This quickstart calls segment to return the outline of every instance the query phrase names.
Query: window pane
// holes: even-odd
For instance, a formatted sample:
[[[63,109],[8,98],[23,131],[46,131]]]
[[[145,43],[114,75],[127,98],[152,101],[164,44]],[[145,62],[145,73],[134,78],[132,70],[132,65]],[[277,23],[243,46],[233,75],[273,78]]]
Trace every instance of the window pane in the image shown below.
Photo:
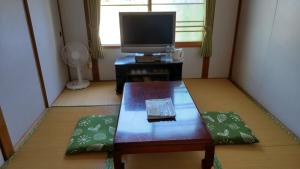
[[[176,30],[176,32],[190,31],[199,32],[203,32],[203,29],[205,28],[201,27],[177,27]]]
[[[199,32],[203,31],[203,30],[205,15],[205,7],[204,0],[163,0],[165,1],[157,0],[152,0],[153,3],[152,8],[153,11],[176,11],[176,42],[202,41],[202,33]],[[181,32],[183,31],[194,31],[192,32]]]
[[[155,4],[172,3],[204,3],[205,0],[152,0],[152,3]]]
[[[147,5],[147,2],[149,1],[145,0],[101,0],[101,4],[102,6],[105,5]]]
[[[152,8],[153,11],[176,11],[176,20],[179,21],[203,21],[205,16],[204,9],[204,5],[192,4],[190,5],[153,5]]]
[[[201,41],[203,40],[203,36],[202,32],[176,32],[176,41],[179,42],[194,42]]]
[[[120,39],[119,18],[119,12],[144,12],[148,10],[147,5],[147,0],[102,0],[101,2],[100,25],[100,30],[99,35],[101,38],[101,43],[104,44],[120,44]],[[144,5],[136,5],[138,4],[146,4]]]
[[[203,36],[202,32],[204,23],[205,11],[205,7],[204,0],[152,0],[152,11],[176,11],[176,42],[180,42],[201,41]],[[99,37],[100,35],[102,44],[120,44],[119,16],[119,12],[145,12],[149,10],[147,6],[148,0],[101,0],[100,28]]]
[[[203,27],[204,25],[204,21],[177,21],[176,25],[177,27],[186,26],[199,26]]]

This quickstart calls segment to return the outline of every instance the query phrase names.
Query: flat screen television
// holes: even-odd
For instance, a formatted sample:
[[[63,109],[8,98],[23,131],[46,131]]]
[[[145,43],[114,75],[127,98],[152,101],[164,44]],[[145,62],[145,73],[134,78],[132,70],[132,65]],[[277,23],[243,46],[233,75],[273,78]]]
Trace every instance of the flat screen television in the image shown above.
[[[176,12],[119,12],[120,23],[121,45],[121,51],[125,53],[143,53],[147,55],[155,53],[162,53],[166,52],[166,46],[175,46],[175,30],[176,16]]]

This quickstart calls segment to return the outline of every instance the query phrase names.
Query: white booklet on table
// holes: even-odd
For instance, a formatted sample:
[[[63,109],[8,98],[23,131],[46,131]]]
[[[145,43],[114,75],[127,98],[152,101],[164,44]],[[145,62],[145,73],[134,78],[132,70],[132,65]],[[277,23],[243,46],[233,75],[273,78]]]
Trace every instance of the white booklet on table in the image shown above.
[[[163,99],[150,99],[145,101],[146,106],[147,116],[149,120],[162,119],[166,119],[175,118],[176,114],[173,103],[172,102],[171,98],[165,98]]]

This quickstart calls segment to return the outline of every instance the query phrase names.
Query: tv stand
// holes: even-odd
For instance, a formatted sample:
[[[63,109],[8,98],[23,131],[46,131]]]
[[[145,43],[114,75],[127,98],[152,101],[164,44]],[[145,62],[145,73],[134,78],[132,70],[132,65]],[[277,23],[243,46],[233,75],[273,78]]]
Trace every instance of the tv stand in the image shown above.
[[[147,55],[143,55],[145,56],[135,56],[135,62],[138,63],[148,63],[157,62],[161,62],[161,56]]]
[[[175,81],[182,80],[182,62],[174,62],[171,57],[172,56],[166,55],[160,55],[160,61],[154,62],[136,62],[134,54],[126,56],[118,57],[115,62],[116,82],[116,93],[122,93],[125,82],[144,81]],[[140,55],[136,57],[141,57]]]

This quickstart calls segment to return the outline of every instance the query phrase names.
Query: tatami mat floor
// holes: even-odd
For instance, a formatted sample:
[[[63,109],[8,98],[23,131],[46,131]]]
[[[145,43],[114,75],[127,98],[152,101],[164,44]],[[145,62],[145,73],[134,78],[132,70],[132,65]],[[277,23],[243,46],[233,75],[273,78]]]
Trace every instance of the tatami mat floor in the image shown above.
[[[113,106],[104,106],[82,107],[55,107],[48,109],[45,116],[36,130],[29,139],[14,156],[5,167],[5,169],[103,169],[106,158],[106,153],[91,153],[65,156],[65,151],[77,120],[82,116],[97,114],[103,114],[101,115],[117,113],[119,109],[119,105]],[[179,153],[167,153],[149,154],[129,155],[124,158],[126,162],[126,169],[167,169],[165,168],[179,169],[188,168],[193,169],[198,169],[201,164],[201,160],[204,156],[203,152],[181,152]]]
[[[78,119],[82,116],[94,114],[109,114],[118,112],[118,106],[98,106],[94,107],[59,107],[49,108],[46,113],[39,126],[29,139],[20,149],[6,167],[8,169],[102,169],[107,155],[104,153],[93,153],[70,156],[65,156],[65,151],[69,141],[70,137]]]
[[[253,131],[260,141],[258,144],[246,145],[228,145],[216,146],[216,153],[222,165],[223,169],[300,169],[300,163],[299,159],[300,155],[300,146],[299,141],[286,130],[263,109],[252,100],[244,93],[228,80],[220,79],[203,80],[199,79],[189,79],[184,81],[189,90],[196,104],[201,112],[208,111],[232,111],[238,113],[246,123]]]
[[[52,105],[53,106],[85,106],[106,105],[113,105],[120,104],[121,99],[121,95],[116,95],[116,91],[115,90],[116,86],[115,81],[107,81],[105,82],[97,82],[91,83],[91,84],[88,88],[80,90],[73,90],[65,89],[62,93],[55,101]]]
[[[224,79],[211,79],[207,80],[197,79],[186,79],[185,83],[200,111],[232,111],[237,112],[254,132],[259,139],[261,143],[250,145],[238,145],[216,146],[216,153],[224,169],[300,169],[300,143],[274,120],[260,107],[228,80]],[[115,85],[114,82],[103,82],[91,85],[93,92],[85,92],[83,90],[78,93],[74,94],[69,90],[65,96],[63,92],[54,105],[59,106],[73,106],[80,105],[88,107],[53,107],[48,109],[40,125],[27,142],[19,150],[11,161],[7,165],[7,169],[69,169],[102,169],[104,164],[105,154],[99,153],[84,154],[67,157],[64,154],[69,139],[76,122],[80,116],[92,114],[107,114],[118,112],[119,106],[89,106],[88,103],[107,105],[120,104],[120,96],[116,96],[114,89]],[[203,152],[187,152],[185,153],[174,153],[131,155],[125,158],[128,164],[126,169],[151,169],[149,168],[164,169],[168,168],[177,169],[183,168],[194,169],[199,169]],[[74,100],[67,103],[61,100],[67,100],[68,96]],[[98,98],[105,100],[100,103]]]

